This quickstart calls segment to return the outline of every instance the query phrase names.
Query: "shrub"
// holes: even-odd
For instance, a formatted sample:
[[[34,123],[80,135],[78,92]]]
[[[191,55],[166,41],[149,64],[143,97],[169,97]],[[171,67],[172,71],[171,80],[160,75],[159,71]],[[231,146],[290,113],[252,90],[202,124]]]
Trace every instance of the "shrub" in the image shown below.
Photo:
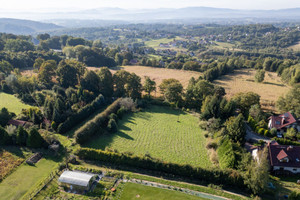
[[[123,107],[121,107],[117,112],[117,117],[118,115],[119,119],[122,119],[123,115],[126,113],[126,109]]]
[[[110,119],[108,123],[107,128],[110,132],[114,133],[115,132],[119,129],[118,128],[116,121],[114,119]]]
[[[264,135],[265,129],[263,128],[259,128],[258,130],[258,134],[263,135]]]
[[[271,136],[276,136],[277,134],[277,129],[276,128],[272,128],[270,131]]]
[[[264,130],[264,136],[269,137],[271,137],[271,134],[269,130]]]

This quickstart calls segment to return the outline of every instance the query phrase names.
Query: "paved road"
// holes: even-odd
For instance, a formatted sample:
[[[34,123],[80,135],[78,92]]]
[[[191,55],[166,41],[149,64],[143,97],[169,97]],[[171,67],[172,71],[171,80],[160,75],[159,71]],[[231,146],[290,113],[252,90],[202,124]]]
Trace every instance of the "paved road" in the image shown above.
[[[252,130],[248,124],[246,123],[245,122],[246,131],[247,135],[246,133],[246,140],[250,140],[248,139],[254,140],[258,142],[259,140],[263,140],[264,142],[268,143],[272,141],[270,138],[262,136],[252,131]]]

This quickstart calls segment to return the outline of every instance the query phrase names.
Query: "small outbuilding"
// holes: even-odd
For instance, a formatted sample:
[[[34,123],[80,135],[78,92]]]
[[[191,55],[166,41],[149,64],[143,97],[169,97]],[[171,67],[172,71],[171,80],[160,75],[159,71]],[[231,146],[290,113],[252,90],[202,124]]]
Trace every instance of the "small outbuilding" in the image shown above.
[[[61,186],[71,191],[72,192],[81,193],[85,192],[89,190],[93,183],[96,179],[98,175],[94,174],[77,171],[64,171],[61,175],[58,180],[59,181]]]

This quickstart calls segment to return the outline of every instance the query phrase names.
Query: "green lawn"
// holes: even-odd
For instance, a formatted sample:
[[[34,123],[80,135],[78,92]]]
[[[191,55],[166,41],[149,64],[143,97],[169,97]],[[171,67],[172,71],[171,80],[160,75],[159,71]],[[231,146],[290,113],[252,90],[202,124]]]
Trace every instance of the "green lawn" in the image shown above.
[[[168,199],[177,200],[200,200],[205,198],[195,197],[197,196],[195,196],[182,193],[182,192],[163,189],[147,186],[131,183],[126,183],[124,187],[124,189],[121,195],[121,200],[131,200],[135,199],[146,200],[151,200],[155,199],[160,200],[170,200]]]
[[[34,188],[40,182],[49,175],[57,164],[55,161],[49,160],[43,158],[34,166],[30,166],[25,163],[18,167],[17,170],[3,180],[0,184],[0,199],[10,200],[14,200],[21,199],[22,196],[28,191]]]
[[[117,133],[101,136],[91,139],[90,143],[84,145],[87,147],[100,149],[104,150],[107,146],[112,149],[116,149],[120,152],[131,152],[137,155],[142,155],[149,154],[155,158],[159,158],[165,161],[183,164],[188,164],[205,168],[213,166],[207,155],[207,151],[205,147],[206,141],[203,131],[198,127],[198,118],[184,112],[166,107],[154,106],[144,111],[126,115],[118,122],[119,130]]]
[[[11,112],[13,112],[18,115],[19,114],[21,113],[22,109],[26,109],[32,106],[28,105],[27,105],[21,102],[19,99],[12,95],[4,93],[0,93],[0,109],[4,107],[5,107]]]

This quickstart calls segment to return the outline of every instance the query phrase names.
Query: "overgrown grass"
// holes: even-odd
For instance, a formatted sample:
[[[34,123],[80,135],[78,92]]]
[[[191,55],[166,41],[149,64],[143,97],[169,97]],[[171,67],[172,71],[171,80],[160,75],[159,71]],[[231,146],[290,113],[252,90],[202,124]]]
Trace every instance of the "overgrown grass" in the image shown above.
[[[22,109],[26,109],[32,107],[29,105],[27,105],[21,102],[19,99],[12,95],[4,93],[0,93],[0,109],[4,107],[5,107],[9,110],[7,111],[13,112],[18,115],[19,114],[21,113]]]
[[[21,199],[22,196],[28,191],[29,191],[34,188],[40,182],[46,177],[50,174],[53,169],[53,168],[57,166],[57,164],[55,161],[42,158],[35,166],[31,166],[25,163],[23,163],[19,168],[18,166],[17,170],[7,177],[0,183],[0,198],[3,199]]]
[[[190,200],[200,200],[205,198],[202,198],[186,194],[183,193],[178,191],[174,191],[152,187],[131,183],[126,183],[124,187],[124,189],[121,195],[121,200],[125,200],[140,199],[146,200],[150,199],[169,200],[170,198],[173,200],[183,200],[181,199]]]
[[[119,130],[117,133],[107,135],[99,136],[93,139],[87,144],[84,146],[92,148],[100,149],[104,150],[106,147],[117,150],[120,152],[131,152],[136,155],[143,155],[147,154],[155,158],[158,158],[168,162],[183,164],[188,164],[205,168],[213,166],[209,159],[207,151],[205,147],[206,140],[202,131],[199,127],[197,118],[189,114],[183,112],[179,110],[175,110],[167,107],[153,106],[144,111],[125,115],[122,120],[118,122]]]

